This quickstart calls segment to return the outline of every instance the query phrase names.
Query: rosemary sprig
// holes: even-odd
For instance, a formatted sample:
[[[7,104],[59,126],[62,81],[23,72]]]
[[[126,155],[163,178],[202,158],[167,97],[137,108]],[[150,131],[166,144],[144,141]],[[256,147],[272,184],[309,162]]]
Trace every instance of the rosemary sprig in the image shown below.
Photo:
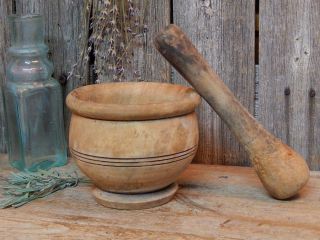
[[[78,185],[78,183],[89,183],[90,180],[83,178],[78,177],[78,175],[76,171],[68,173],[63,173],[56,170],[41,170],[37,172],[27,172],[11,173],[7,179],[2,179],[4,183],[0,185],[4,191],[4,198],[0,200],[0,207],[1,209],[9,207],[13,207],[17,208],[31,201],[36,199],[45,197],[59,190],[69,187],[74,187]]]

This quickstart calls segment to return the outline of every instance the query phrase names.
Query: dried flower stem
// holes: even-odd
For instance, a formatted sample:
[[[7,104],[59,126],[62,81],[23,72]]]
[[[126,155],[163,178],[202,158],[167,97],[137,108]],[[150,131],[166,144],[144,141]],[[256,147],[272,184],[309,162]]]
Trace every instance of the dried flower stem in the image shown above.
[[[91,18],[86,22],[91,22],[90,27],[92,34],[89,38],[89,44],[86,45],[81,53],[80,61],[75,65],[74,69],[78,66],[83,70],[83,62],[94,49],[95,65],[94,69],[97,76],[112,76],[112,80],[117,81],[122,81],[125,77],[125,72],[131,67],[132,59],[134,55],[134,48],[140,46],[147,29],[146,25],[144,23],[146,14],[146,9],[148,6],[148,0],[144,0],[144,7],[143,11],[144,15],[142,17],[140,9],[137,6],[140,1],[136,0],[86,0],[86,4],[84,16],[88,16],[88,9],[95,5],[98,9]],[[74,70],[72,70],[70,75],[74,74]]]

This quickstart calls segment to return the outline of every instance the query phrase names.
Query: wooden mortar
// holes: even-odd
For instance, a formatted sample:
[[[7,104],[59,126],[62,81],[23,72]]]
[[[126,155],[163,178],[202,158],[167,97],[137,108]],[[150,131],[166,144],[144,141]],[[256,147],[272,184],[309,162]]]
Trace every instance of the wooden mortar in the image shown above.
[[[212,69],[207,62],[194,46],[181,29],[174,25],[170,25],[159,33],[155,40],[155,45],[158,50],[198,92],[210,105],[222,119],[244,147],[248,153],[258,175],[264,186],[271,195],[278,199],[286,199],[295,195],[307,182],[309,178],[309,169],[304,159],[296,152],[264,129],[262,125],[257,122],[235,97],[229,89]]]
[[[93,182],[98,188],[92,192],[99,203],[109,207],[123,209],[137,209],[153,207],[169,201],[177,190],[177,186],[173,184],[195,156],[198,144],[198,124],[195,109],[200,102],[200,96],[191,88],[172,84],[143,82],[138,83],[133,82],[129,83],[112,83],[91,85],[79,88],[71,92],[67,98],[67,105],[72,112],[72,116],[70,125],[69,142],[70,152],[80,168]]]

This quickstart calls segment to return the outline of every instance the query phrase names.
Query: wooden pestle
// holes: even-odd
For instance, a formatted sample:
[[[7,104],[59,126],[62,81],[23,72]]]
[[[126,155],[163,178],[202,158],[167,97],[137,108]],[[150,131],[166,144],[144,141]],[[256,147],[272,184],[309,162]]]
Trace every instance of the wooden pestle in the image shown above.
[[[261,181],[266,189],[274,198],[281,199],[286,199],[295,195],[307,182],[309,178],[309,169],[304,159],[296,152],[266,130],[252,116],[248,111],[236,98],[230,90],[213,70],[187,37],[180,28],[173,24],[168,26],[157,35],[154,42],[157,49],[175,68],[198,92],[210,105],[227,125],[248,153],[254,167]]]

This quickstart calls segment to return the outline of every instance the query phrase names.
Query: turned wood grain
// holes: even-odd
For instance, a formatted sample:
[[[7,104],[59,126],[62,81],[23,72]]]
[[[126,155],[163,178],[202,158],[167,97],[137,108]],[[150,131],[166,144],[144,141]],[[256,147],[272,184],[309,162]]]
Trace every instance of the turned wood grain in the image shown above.
[[[0,210],[0,237],[7,240],[18,239],[30,239],[37,240],[56,239],[60,240],[65,239],[158,239],[197,239],[201,240],[218,239],[272,239],[276,240],[281,239],[297,239],[312,240],[319,239],[320,233],[320,176],[319,172],[312,172],[310,181],[297,197],[289,201],[280,201],[273,199],[267,195],[252,168],[219,166],[197,165],[192,164],[184,173],[179,180],[180,187],[176,196],[170,203],[157,208],[135,211],[121,211],[106,208],[96,203],[91,193],[92,188],[90,184],[64,190],[42,199],[37,200],[18,209],[8,209]],[[7,160],[0,161],[1,177],[6,176],[12,169],[8,167]],[[69,164],[66,168],[73,168],[73,164]]]
[[[69,137],[69,145],[71,154],[77,161],[77,165],[93,182],[100,190],[94,191],[94,195],[99,203],[113,208],[124,209],[133,209],[148,208],[160,205],[170,200],[177,189],[168,187],[174,183],[180,175],[190,164],[196,153],[199,140],[198,123],[195,108],[200,104],[200,97],[192,88],[167,83],[133,82],[121,82],[90,85],[76,89],[69,94],[66,101],[69,108],[72,112]],[[104,194],[101,190],[109,192]]]
[[[196,107],[200,104],[201,98],[192,88],[174,84],[150,82],[122,82],[118,83],[107,83],[96,85],[85,86],[74,90],[67,97],[66,102],[69,109],[77,115],[94,119],[114,121],[125,121],[169,119],[170,118],[180,116],[194,112]]]
[[[238,98],[241,103],[248,108],[249,112],[253,114],[254,100],[254,42],[255,0],[239,0],[235,1],[215,0],[196,1],[192,0],[173,0],[173,22],[179,26],[185,31],[197,48],[203,54],[210,64],[224,80],[226,84]],[[237,165],[250,165],[249,159],[243,148],[239,144],[229,130],[207,103],[203,101],[198,112],[200,128],[200,143],[198,152],[195,161],[203,163],[214,164]],[[172,78],[174,83],[183,84],[187,84],[175,70]]]
[[[269,1],[260,1],[260,18],[259,81],[259,120],[273,133],[301,153],[308,163],[310,168],[316,170],[320,170],[320,97],[320,73],[319,69],[320,53],[319,41],[320,37],[320,1],[287,0],[279,1],[275,0]]]

